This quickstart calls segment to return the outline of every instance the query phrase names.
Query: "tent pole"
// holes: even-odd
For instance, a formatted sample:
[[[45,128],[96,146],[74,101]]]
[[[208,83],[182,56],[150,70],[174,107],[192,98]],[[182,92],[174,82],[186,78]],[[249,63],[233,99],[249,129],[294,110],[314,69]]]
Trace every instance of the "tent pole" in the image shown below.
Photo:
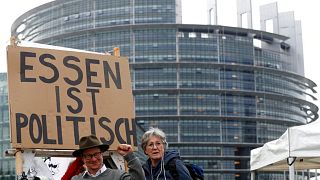
[[[255,172],[256,171],[251,171],[251,180],[255,180],[255,174],[256,176]]]
[[[290,165],[289,166],[289,180],[295,180],[295,175],[294,162],[294,158],[290,157],[288,159],[289,164],[292,164]]]

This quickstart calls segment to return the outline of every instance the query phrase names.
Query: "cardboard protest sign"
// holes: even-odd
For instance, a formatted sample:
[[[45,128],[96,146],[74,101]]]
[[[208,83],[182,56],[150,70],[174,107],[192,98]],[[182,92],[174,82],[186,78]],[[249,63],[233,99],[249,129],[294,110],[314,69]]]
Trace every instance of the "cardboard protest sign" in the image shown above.
[[[97,53],[68,51],[27,47],[11,46],[7,46],[8,64],[9,104],[10,111],[11,143],[13,148],[61,149],[77,149],[80,137],[91,134],[96,134],[99,139],[104,143],[109,144],[111,150],[115,150],[117,144],[122,143],[127,143],[137,147],[136,132],[134,117],[133,98],[132,93],[128,59],[121,57],[116,57]]]

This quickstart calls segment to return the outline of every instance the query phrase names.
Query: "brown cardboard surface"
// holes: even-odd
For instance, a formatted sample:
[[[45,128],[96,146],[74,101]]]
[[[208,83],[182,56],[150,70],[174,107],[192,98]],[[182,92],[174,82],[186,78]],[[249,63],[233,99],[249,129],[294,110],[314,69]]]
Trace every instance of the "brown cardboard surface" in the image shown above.
[[[128,59],[123,57],[117,57],[93,53],[76,52],[59,50],[25,47],[13,46],[8,46],[7,50],[8,58],[8,71],[9,99],[11,134],[11,143],[13,148],[61,149],[77,149],[77,145],[80,137],[91,134],[96,134],[99,139],[110,145],[110,150],[115,150],[117,144],[122,143],[127,143],[137,147],[135,130],[133,100]]]

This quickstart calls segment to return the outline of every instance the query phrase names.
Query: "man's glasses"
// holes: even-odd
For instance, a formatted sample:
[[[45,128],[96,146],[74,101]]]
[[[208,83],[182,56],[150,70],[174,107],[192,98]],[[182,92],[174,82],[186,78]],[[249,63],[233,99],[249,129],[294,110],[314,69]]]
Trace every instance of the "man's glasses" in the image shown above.
[[[93,154],[84,154],[81,156],[87,160],[89,160],[93,158],[93,157],[98,158],[100,158],[102,153],[103,152],[97,152]]]

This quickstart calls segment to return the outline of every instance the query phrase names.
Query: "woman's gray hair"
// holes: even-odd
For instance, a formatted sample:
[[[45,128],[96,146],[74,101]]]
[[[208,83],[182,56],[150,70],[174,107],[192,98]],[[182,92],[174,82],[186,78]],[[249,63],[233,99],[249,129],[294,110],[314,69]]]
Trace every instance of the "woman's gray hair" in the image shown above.
[[[164,144],[165,150],[167,146],[166,137],[165,133],[160,129],[159,128],[155,128],[151,127],[150,129],[143,134],[141,141],[141,146],[144,151],[146,150],[146,147],[148,142],[152,136],[155,136],[160,138]]]

